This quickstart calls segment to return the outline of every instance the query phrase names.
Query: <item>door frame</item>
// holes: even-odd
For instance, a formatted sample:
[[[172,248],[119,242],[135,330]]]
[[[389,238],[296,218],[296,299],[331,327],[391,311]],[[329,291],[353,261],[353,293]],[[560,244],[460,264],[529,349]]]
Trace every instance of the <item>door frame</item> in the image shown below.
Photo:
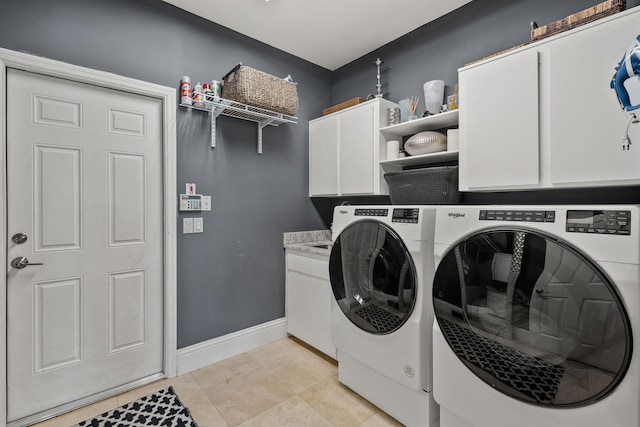
[[[151,97],[162,100],[163,187],[163,235],[164,323],[163,327],[164,349],[164,374],[167,378],[176,377],[177,339],[177,236],[176,149],[176,89],[74,65],[0,48],[0,240],[6,243],[0,244],[0,319],[6,319],[7,311],[7,275],[8,271],[7,258],[7,187],[6,166],[7,134],[6,112],[7,90],[6,83],[7,69],[11,68],[71,80],[79,82]],[[7,425],[7,327],[6,320],[0,320],[0,427]]]

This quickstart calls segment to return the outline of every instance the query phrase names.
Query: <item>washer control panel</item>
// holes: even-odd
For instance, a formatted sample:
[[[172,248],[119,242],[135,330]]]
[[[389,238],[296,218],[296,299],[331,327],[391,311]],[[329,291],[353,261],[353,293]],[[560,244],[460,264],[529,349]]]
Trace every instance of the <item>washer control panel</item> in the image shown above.
[[[630,235],[631,211],[614,211],[596,210],[592,211],[582,210],[567,210],[566,232],[618,235]]]
[[[386,217],[388,214],[389,209],[373,208],[357,208],[359,209],[355,209],[354,215],[357,216],[369,216]]]
[[[530,210],[526,211],[522,210],[481,210],[479,216],[479,220],[496,221],[506,221],[529,222],[555,222],[555,211],[534,211]]]
[[[418,223],[419,215],[419,210],[414,208],[394,208],[392,215],[392,222],[399,223]]]

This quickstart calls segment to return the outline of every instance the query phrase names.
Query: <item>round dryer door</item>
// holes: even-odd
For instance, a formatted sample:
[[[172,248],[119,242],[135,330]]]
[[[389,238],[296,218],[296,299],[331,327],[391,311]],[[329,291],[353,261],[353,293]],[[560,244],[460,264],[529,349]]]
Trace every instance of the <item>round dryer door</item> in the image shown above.
[[[615,286],[598,266],[574,248],[549,236],[524,230],[495,230],[475,234],[458,243],[441,259],[435,274],[433,289],[435,315],[441,332],[455,355],[481,379],[494,388],[516,399],[534,404],[557,407],[574,407],[590,404],[611,392],[624,376],[630,363],[632,344],[630,322]]]
[[[414,307],[416,295],[416,277],[415,268],[410,255],[403,242],[395,232],[384,224],[376,221],[363,220],[346,227],[333,244],[329,266],[332,289],[338,305],[351,322],[363,330],[375,334],[388,334],[400,328],[408,318]]]

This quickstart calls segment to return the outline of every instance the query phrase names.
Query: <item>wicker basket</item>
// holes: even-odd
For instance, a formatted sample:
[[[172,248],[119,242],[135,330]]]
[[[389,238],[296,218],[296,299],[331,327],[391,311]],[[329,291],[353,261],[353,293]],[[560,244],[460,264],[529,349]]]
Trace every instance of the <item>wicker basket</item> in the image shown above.
[[[461,198],[458,188],[458,166],[439,166],[434,167],[386,173],[384,177],[388,184],[391,201],[393,205],[434,204],[454,204],[459,202]]]
[[[622,11],[626,9],[626,0],[608,0],[606,1],[557,21],[532,30],[531,33],[531,40],[536,41],[594,21],[604,17],[609,16]]]
[[[221,94],[222,98],[272,111],[289,115],[295,115],[297,111],[299,103],[296,85],[283,79],[249,67],[238,64],[235,68],[222,78],[224,82]]]

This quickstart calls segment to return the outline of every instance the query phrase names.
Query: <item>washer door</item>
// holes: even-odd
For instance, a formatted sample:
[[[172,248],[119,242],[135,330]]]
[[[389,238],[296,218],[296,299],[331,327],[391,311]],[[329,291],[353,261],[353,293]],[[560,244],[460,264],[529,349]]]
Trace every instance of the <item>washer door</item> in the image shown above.
[[[548,406],[572,407],[586,405],[606,396],[621,381],[629,366],[632,346],[630,321],[615,286],[598,266],[574,248],[549,236],[525,230],[493,230],[472,235],[456,245],[443,257],[435,273],[433,290],[435,314],[440,330],[454,353],[470,370],[492,387],[514,398],[530,403]]]
[[[403,242],[395,232],[384,224],[377,221],[363,220],[346,227],[333,244],[329,267],[331,284],[338,306],[352,323],[363,330],[375,334],[385,334],[393,332],[402,326],[411,313],[415,304],[416,292],[416,276],[414,264]]]

